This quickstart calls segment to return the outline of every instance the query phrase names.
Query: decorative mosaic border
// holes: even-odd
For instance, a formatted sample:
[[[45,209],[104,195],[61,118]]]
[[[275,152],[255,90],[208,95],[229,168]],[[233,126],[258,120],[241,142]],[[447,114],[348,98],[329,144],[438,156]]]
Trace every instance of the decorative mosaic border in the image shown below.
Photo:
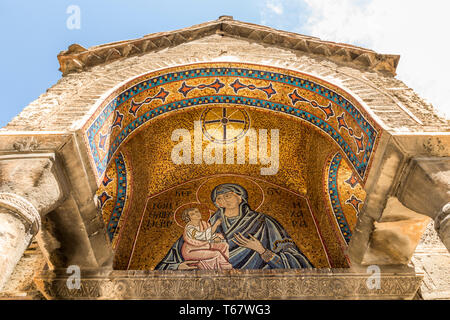
[[[347,244],[349,243],[351,238],[352,234],[342,208],[339,197],[338,191],[337,176],[339,167],[342,159],[342,155],[338,152],[336,153],[331,162],[328,171],[328,194],[332,209],[341,233]]]
[[[248,106],[272,110],[291,115],[306,121],[320,129],[338,143],[360,175],[363,175],[366,169],[371,152],[373,143],[367,144],[364,156],[361,162],[341,135],[329,124],[325,121],[306,111],[294,107],[259,99],[249,98],[238,96],[223,96],[215,95],[213,96],[206,96],[178,101],[160,106],[154,109],[148,111],[144,114],[136,119],[121,130],[112,143],[108,151],[108,155],[113,155],[130,134],[150,120],[158,116],[174,110],[184,109],[184,108],[202,105],[223,104],[223,103]],[[104,168],[97,168],[102,171],[110,161],[110,156],[103,161]]]
[[[192,69],[164,74],[144,80],[126,90],[113,99],[100,113],[86,131],[87,139],[96,168],[98,176],[101,177],[113,155],[120,145],[130,133],[152,118],[170,111],[203,104],[214,103],[216,99],[222,99],[242,98],[241,104],[250,106],[259,107],[295,115],[319,127],[323,126],[322,130],[333,138],[340,146],[360,176],[364,180],[371,155],[377,140],[378,130],[366,120],[366,116],[347,99],[329,88],[310,80],[277,72],[235,67],[208,67],[194,68],[190,65]],[[347,130],[350,136],[354,137],[358,147],[358,152],[365,151],[361,163],[350,147],[331,125],[305,111],[292,107],[264,100],[235,96],[206,96],[198,99],[196,104],[193,99],[185,99],[161,106],[148,112],[134,121],[121,132],[122,137],[114,141],[108,153],[108,157],[100,159],[98,148],[95,144],[95,137],[104,126],[111,114],[115,112],[115,119],[111,128],[122,125],[123,115],[116,109],[141,92],[163,85],[175,82],[206,77],[236,77],[270,81],[290,85],[296,88],[304,89],[319,95],[340,106],[344,112],[338,117],[339,127]],[[367,138],[364,151],[359,149],[363,138],[354,136],[354,130],[348,127],[344,118],[345,114],[351,115]],[[310,102],[311,106],[320,108],[326,115],[327,119],[333,114],[330,106],[326,107],[317,105],[314,101],[309,101],[303,98],[294,90],[289,96],[293,105],[298,101]],[[263,90],[270,99],[273,90],[271,85],[259,88],[251,85],[245,85],[246,88]],[[160,92],[149,100],[159,99],[164,102],[168,92],[161,88]],[[217,81],[208,85],[202,83],[202,88],[210,87],[215,84],[220,84]],[[244,85],[240,83],[238,87],[232,86],[236,93]],[[218,85],[214,87],[217,93],[222,87]],[[221,100],[215,103],[225,103]],[[236,80],[233,85],[237,84]]]
[[[113,241],[120,219],[124,209],[126,200],[128,184],[127,179],[127,170],[124,158],[122,153],[118,153],[117,158],[116,156],[115,161],[117,172],[117,199],[109,221],[107,225],[107,233],[109,237],[110,241]]]

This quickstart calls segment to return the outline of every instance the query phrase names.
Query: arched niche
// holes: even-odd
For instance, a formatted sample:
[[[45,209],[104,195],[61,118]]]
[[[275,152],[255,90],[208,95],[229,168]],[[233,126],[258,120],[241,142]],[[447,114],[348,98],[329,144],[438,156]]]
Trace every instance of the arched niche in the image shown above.
[[[252,209],[274,218],[281,224],[295,244],[316,268],[344,268],[350,265],[346,250],[365,198],[364,186],[382,130],[355,98],[337,86],[307,74],[279,68],[241,63],[223,63],[215,62],[179,66],[153,72],[138,77],[121,86],[99,107],[84,128],[85,140],[98,179],[99,189],[97,193],[108,235],[115,250],[114,268],[153,270],[167,253],[173,244],[184,232],[177,215],[184,206],[200,206],[205,219],[216,210],[209,196],[213,188],[221,183],[238,183],[246,188]],[[228,164],[225,150],[222,164],[207,164],[204,156],[195,159],[196,149],[200,145],[202,156],[210,146],[234,146],[246,139],[244,163],[238,163],[236,151]],[[262,174],[261,168],[271,167],[274,161],[262,163],[259,154],[264,129],[267,133],[267,145],[271,152],[272,132],[278,131],[278,169],[269,174]],[[182,129],[190,137],[191,151],[190,163],[175,164],[171,152],[185,138],[174,141],[172,134]],[[251,161],[249,137],[254,132],[257,138],[256,164]],[[196,146],[199,135],[201,142]]]

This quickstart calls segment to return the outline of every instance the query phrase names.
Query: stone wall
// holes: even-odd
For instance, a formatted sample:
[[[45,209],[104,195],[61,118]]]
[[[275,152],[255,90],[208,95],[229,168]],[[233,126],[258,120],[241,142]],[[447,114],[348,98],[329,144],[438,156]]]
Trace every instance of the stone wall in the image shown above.
[[[424,274],[424,278],[420,290],[420,294],[424,300],[435,299],[450,299],[450,253],[439,238],[434,228],[434,223],[430,222],[412,258],[411,262],[418,273]]]
[[[42,271],[46,263],[44,256],[38,245],[36,240],[30,244],[20,260],[10,278],[0,294],[0,299],[12,299],[16,300],[21,299],[27,300],[34,299],[44,299],[34,283],[34,276],[38,273]]]

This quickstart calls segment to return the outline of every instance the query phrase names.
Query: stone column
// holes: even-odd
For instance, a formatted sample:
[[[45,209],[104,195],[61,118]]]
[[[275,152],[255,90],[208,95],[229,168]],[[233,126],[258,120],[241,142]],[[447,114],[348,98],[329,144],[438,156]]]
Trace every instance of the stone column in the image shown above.
[[[36,235],[40,228],[41,219],[39,213],[31,203],[22,197],[18,195],[10,193],[0,193],[0,290],[9,278],[21,256],[30,243],[31,239]]]
[[[28,154],[0,155],[0,292],[9,278],[15,267],[33,238],[40,229],[42,217],[59,206],[63,200],[66,193],[65,179],[64,174],[57,162],[55,154]]]

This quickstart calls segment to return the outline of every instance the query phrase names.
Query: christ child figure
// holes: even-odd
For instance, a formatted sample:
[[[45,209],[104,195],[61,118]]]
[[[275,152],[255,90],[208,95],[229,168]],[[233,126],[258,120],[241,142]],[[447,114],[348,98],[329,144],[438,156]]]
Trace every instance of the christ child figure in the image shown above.
[[[198,269],[219,270],[232,269],[232,266],[229,261],[229,246],[221,234],[216,234],[215,232],[218,226],[221,224],[222,220],[218,219],[212,226],[207,222],[202,220],[202,215],[198,208],[187,208],[182,214],[182,219],[186,224],[183,235],[184,242],[182,246],[181,252],[184,260],[194,262],[190,265],[196,265]]]

